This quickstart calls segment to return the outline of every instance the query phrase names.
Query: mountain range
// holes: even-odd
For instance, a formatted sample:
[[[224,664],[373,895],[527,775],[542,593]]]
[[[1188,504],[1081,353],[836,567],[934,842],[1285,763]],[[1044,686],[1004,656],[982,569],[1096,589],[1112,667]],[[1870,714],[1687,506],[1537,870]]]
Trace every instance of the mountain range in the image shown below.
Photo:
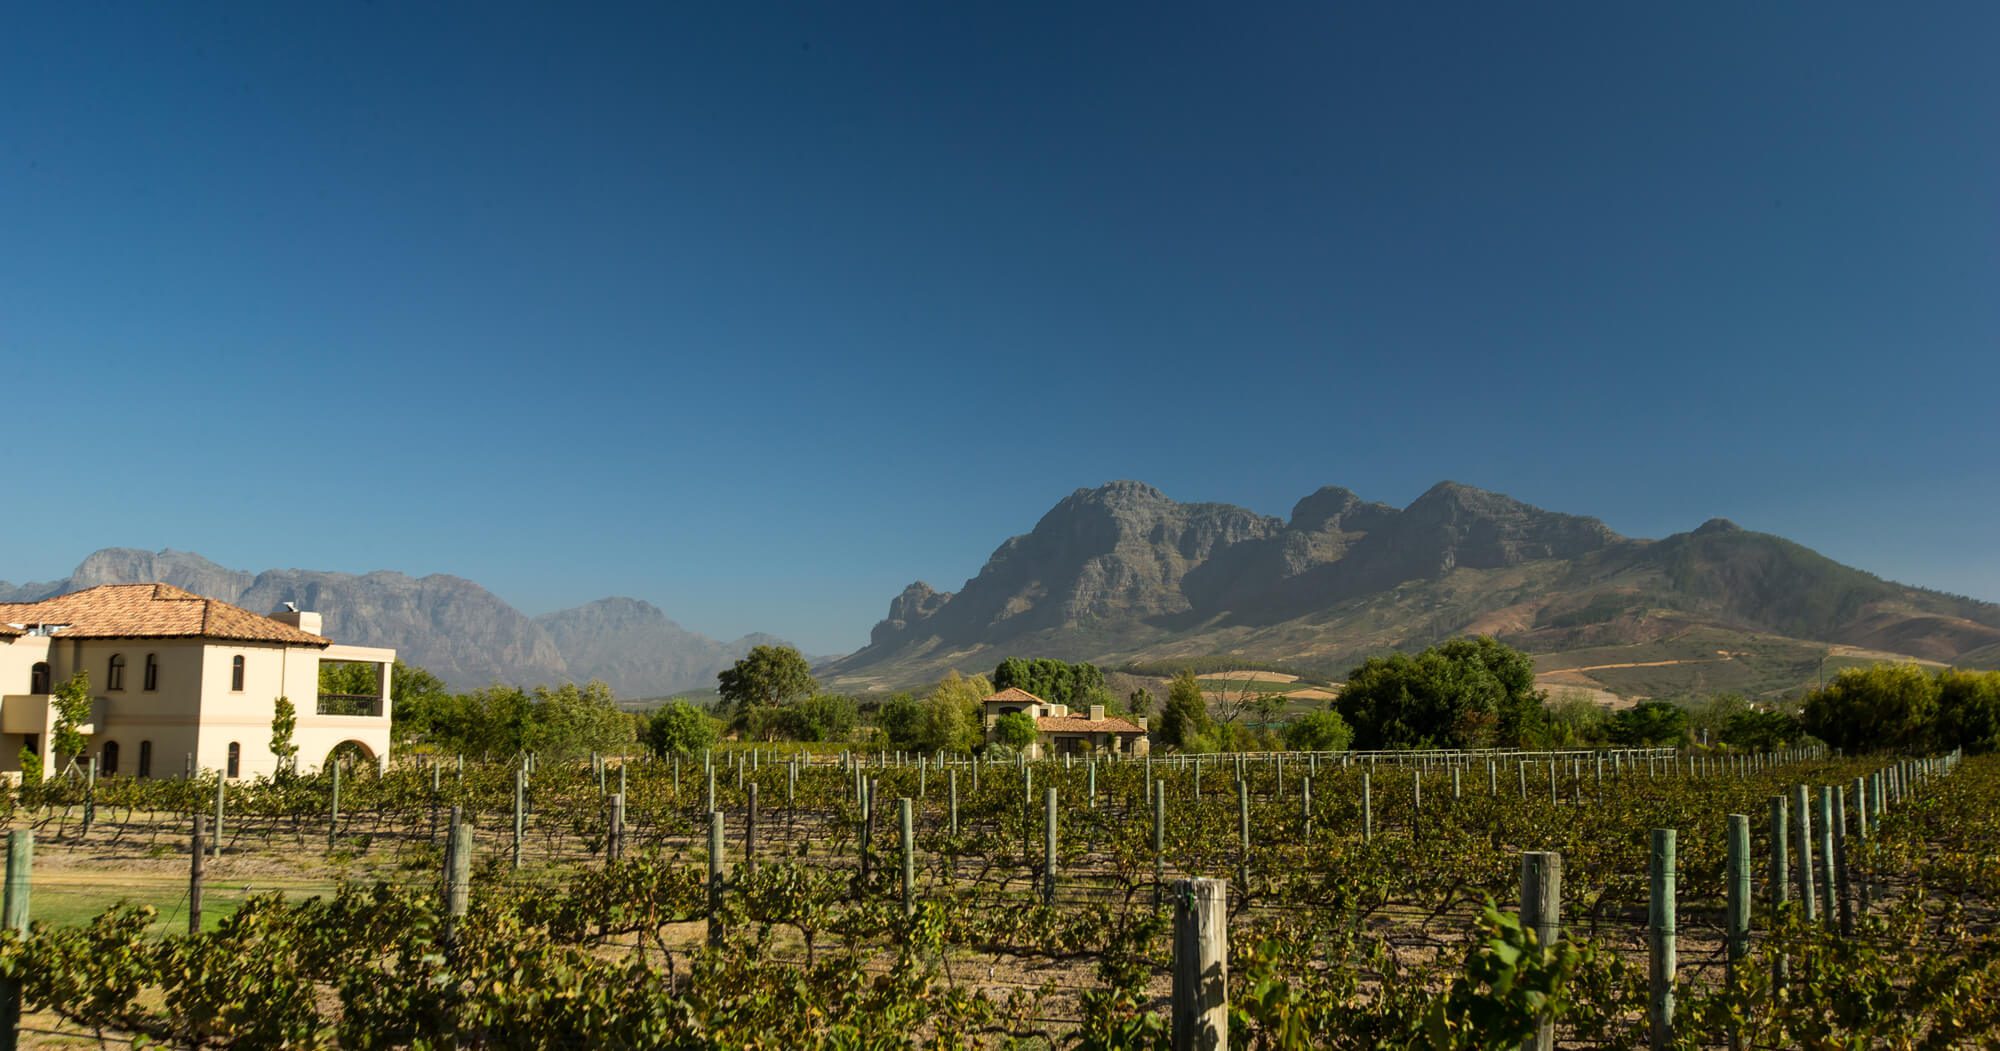
[[[455,688],[466,689],[497,683],[531,684],[602,679],[621,697],[641,698],[714,688],[716,673],[760,643],[781,641],[758,633],[725,643],[685,629],[648,602],[618,596],[530,618],[475,582],[448,575],[411,576],[389,571],[354,574],[287,569],[254,573],[226,568],[189,552],[110,548],[92,553],[64,580],[16,585],[0,582],[0,601],[26,601],[101,584],[163,582],[260,612],[275,610],[286,600],[322,613],[327,636],[349,644],[394,647],[402,660],[426,668]]]
[[[1847,664],[1889,659],[2000,668],[2000,605],[1889,582],[1783,539],[1716,520],[1658,540],[1623,537],[1595,518],[1544,510],[1496,493],[1445,481],[1400,509],[1330,486],[1301,499],[1286,520],[1221,503],[1181,503],[1140,482],[1122,481],[1073,492],[1044,514],[1031,531],[1003,542],[976,576],[952,593],[916,581],[894,597],[862,650],[818,663],[823,682],[849,692],[920,687],[953,669],[984,672],[1009,655],[1061,657],[1157,675],[1186,664],[1272,669],[1335,682],[1367,655],[1421,647],[1466,633],[1492,634],[1533,654],[1544,686],[1605,700],[1729,689],[1756,695],[1782,695]],[[725,642],[685,629],[648,602],[615,596],[531,619],[473,581],[451,576],[228,569],[192,553],[114,548],[91,553],[66,580],[0,586],[0,601],[23,601],[98,584],[161,581],[262,612],[290,601],[323,614],[328,636],[355,644],[388,646],[457,687],[602,679],[628,699],[713,689],[716,673],[757,644],[781,641],[760,633]]]
[[[1888,582],[1785,540],[1714,518],[1695,530],[1656,540],[1623,537],[1594,518],[1543,510],[1496,493],[1445,481],[1402,508],[1366,501],[1344,488],[1326,487],[1300,500],[1285,520],[1218,503],[1180,503],[1137,481],[1074,491],[1025,534],[1006,540],[960,591],[940,592],[920,580],[894,598],[866,647],[821,669],[823,677],[849,690],[904,686],[934,678],[948,668],[987,668],[1011,653],[1164,669],[1184,660],[1214,667],[1221,658],[1335,679],[1371,653],[1416,649],[1459,634],[1487,633],[1534,653],[1546,686],[1630,697],[1725,689],[1775,695],[1845,664],[1893,658],[1982,666],[2000,665],[2000,605]]]

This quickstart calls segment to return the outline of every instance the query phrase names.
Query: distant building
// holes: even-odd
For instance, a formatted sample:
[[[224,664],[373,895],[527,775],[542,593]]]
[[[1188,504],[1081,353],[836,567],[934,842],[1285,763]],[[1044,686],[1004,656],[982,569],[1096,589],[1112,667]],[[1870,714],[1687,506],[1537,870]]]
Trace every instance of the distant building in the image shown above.
[[[1138,756],[1148,753],[1147,721],[1143,718],[1136,721],[1107,716],[1103,705],[1091,705],[1088,717],[1070,715],[1067,705],[1049,702],[1018,688],[1008,688],[984,699],[984,724],[989,742],[999,717],[1014,712],[1024,712],[1035,720],[1040,739],[1029,750],[1032,758],[1038,758],[1045,752],[1056,755],[1101,753]]]
[[[320,634],[320,614],[289,609],[266,616],[164,584],[103,585],[30,603],[0,603],[0,774],[19,775],[21,748],[45,757],[56,721],[51,692],[80,668],[86,672],[94,701],[85,756],[98,758],[100,773],[162,778],[213,770],[235,779],[275,773],[278,761],[269,748],[276,698],[289,697],[298,713],[294,736],[299,770],[314,771],[338,750],[372,763],[386,758],[390,745],[392,649],[338,645]],[[320,667],[335,663],[373,665],[372,690],[351,694],[320,694]]]

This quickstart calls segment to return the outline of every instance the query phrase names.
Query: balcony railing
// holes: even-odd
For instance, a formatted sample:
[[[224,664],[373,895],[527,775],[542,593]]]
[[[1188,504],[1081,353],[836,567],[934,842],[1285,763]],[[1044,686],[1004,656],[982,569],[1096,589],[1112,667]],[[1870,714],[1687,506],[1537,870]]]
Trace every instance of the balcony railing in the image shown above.
[[[372,694],[354,694],[322,693],[318,695],[317,710],[318,715],[375,717],[380,715],[380,698]]]

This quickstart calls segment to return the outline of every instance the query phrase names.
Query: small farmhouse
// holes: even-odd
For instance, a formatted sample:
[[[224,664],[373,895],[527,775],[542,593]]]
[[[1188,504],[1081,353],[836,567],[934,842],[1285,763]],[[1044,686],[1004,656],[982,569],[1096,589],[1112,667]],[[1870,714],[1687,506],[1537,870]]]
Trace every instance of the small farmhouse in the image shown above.
[[[1019,688],[1007,688],[984,699],[984,724],[990,741],[999,717],[1014,712],[1023,712],[1034,718],[1040,739],[1030,747],[1031,758],[1038,758],[1045,754],[1087,754],[1104,753],[1136,756],[1148,753],[1147,721],[1143,718],[1134,721],[1119,717],[1108,717],[1102,704],[1090,706],[1088,717],[1069,714],[1068,705],[1050,702]]]
[[[98,759],[100,773],[162,778],[213,770],[232,778],[270,775],[278,766],[269,744],[277,697],[290,698],[298,714],[294,738],[299,770],[312,771],[337,752],[373,763],[386,757],[390,743],[392,649],[340,645],[321,635],[321,615],[289,608],[266,616],[164,584],[104,585],[28,603],[0,603],[0,774],[20,775],[20,750],[44,756],[56,722],[52,692],[78,670],[86,671],[93,701],[86,756]],[[320,693],[320,667],[337,663],[372,665],[373,690],[363,693]]]

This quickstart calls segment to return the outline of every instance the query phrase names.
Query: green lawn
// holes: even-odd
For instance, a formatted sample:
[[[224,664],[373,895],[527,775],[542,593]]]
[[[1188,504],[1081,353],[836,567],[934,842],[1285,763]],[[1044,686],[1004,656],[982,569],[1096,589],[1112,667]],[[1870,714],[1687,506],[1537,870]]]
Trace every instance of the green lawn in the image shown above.
[[[155,907],[159,912],[152,933],[185,932],[188,888],[185,880],[168,880],[117,873],[68,872],[37,877],[30,892],[30,919],[61,926],[82,926],[121,900]],[[280,892],[289,897],[308,897],[332,892],[336,884],[329,880],[270,879],[220,879],[204,881],[203,930],[211,930],[252,895]]]

